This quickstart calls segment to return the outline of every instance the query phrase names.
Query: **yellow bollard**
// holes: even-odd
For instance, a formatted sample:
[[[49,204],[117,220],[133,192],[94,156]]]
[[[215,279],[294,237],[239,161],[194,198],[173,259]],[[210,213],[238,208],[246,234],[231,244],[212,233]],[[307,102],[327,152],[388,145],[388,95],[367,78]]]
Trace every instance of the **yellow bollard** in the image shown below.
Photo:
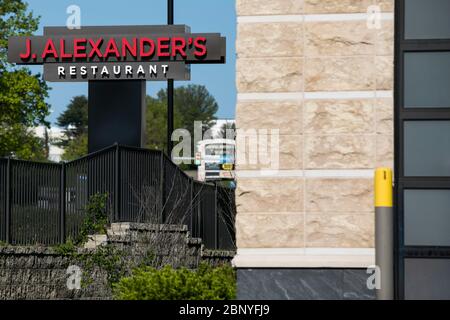
[[[382,300],[392,300],[394,297],[394,229],[393,206],[393,176],[391,168],[378,168],[375,173],[375,184],[374,188],[375,204],[375,236],[376,264],[380,270],[380,287],[377,291],[377,299]]]
[[[389,168],[378,168],[375,173],[375,207],[393,207],[393,190],[392,186],[393,176],[392,170]]]

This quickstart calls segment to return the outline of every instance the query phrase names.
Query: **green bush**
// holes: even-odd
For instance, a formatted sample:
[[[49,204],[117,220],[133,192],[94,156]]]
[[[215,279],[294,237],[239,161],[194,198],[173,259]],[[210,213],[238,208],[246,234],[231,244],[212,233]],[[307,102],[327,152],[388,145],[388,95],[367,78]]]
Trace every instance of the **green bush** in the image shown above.
[[[61,255],[66,256],[72,256],[76,254],[77,250],[76,244],[73,241],[71,237],[68,237],[65,243],[59,244],[55,246],[54,247],[56,252]]]
[[[207,264],[201,264],[197,270],[189,270],[185,268],[177,269],[167,266],[158,270],[154,268],[147,267],[136,269],[130,277],[123,278],[117,283],[113,285],[113,290],[115,298],[121,300],[230,300],[235,298],[236,292],[236,278],[235,271],[229,266],[223,266],[214,268]]]
[[[108,221],[108,215],[107,206],[109,194],[96,194],[91,196],[88,203],[85,208],[86,214],[81,227],[78,237],[75,242],[78,245],[85,243],[88,239],[88,235],[101,234],[105,234],[106,232]]]

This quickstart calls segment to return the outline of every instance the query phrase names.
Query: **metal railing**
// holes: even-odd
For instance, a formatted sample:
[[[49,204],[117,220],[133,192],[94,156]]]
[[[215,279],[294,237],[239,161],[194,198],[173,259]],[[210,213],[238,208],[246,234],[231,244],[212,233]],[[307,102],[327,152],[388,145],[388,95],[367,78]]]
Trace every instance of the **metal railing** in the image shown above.
[[[193,237],[201,237],[207,249],[235,249],[235,233],[234,228],[235,210],[234,191],[217,185],[198,182],[188,176],[162,152],[116,145],[67,163],[42,163],[0,158],[0,240],[14,245],[30,245],[35,244],[52,245],[65,242],[68,237],[77,238],[85,217],[85,208],[91,196],[97,194],[108,194],[108,208],[110,222],[134,222],[168,224],[186,224]]]

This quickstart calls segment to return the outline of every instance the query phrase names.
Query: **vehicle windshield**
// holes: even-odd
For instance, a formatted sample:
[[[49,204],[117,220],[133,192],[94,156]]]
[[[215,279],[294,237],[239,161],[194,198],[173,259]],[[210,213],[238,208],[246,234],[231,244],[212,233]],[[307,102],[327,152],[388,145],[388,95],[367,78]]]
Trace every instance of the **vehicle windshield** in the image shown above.
[[[218,160],[221,160],[222,163],[234,163],[234,155],[235,149],[234,145],[220,144],[210,144],[205,146],[205,156],[211,160],[213,160],[211,158]]]

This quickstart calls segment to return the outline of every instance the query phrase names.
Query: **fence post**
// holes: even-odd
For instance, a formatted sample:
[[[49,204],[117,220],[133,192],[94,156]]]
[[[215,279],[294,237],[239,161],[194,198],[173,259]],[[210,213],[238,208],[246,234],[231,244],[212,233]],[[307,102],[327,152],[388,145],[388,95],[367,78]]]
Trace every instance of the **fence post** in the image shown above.
[[[6,243],[11,244],[11,233],[10,229],[11,223],[11,189],[12,185],[11,180],[11,160],[9,157],[7,161],[6,176],[6,194],[5,227],[5,237]]]
[[[192,177],[190,180],[190,218],[191,230],[191,234],[194,238],[195,234],[194,232],[196,231],[194,225],[195,220],[194,218],[194,214],[193,195],[193,190],[194,186],[193,182],[194,180]]]
[[[61,168],[60,183],[60,223],[59,234],[60,238],[59,239],[60,243],[65,243],[66,239],[66,182],[65,184],[66,178],[66,165],[63,161]]]
[[[215,248],[216,250],[219,249],[219,225],[218,221],[219,217],[218,202],[217,197],[218,199],[218,190],[217,183],[215,183],[214,196],[214,202],[215,220],[215,226],[214,224],[215,232]]]
[[[114,208],[113,221],[111,221],[111,223],[115,222],[119,222],[120,200],[120,167],[120,148],[119,144],[116,143],[115,150],[114,172]]]
[[[161,219],[160,223],[164,223],[165,221],[165,200],[166,202],[165,196],[166,198],[165,191],[165,178],[164,153],[165,152],[161,151],[160,171],[160,193],[161,205],[160,209],[161,213]]]
[[[203,185],[199,188],[199,192],[197,193],[198,201],[198,228],[199,232],[198,233],[198,237],[205,241],[204,224],[204,207],[203,203],[205,198],[204,196],[205,190],[206,190],[204,185]]]

